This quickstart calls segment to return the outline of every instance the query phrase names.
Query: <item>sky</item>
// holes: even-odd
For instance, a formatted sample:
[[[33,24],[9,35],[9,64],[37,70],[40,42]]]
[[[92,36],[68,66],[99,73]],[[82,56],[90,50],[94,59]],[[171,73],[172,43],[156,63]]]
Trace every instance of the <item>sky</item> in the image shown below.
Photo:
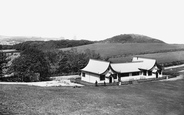
[[[184,2],[183,0],[0,0],[0,35],[9,36],[25,36],[48,37],[64,37],[68,39],[78,39],[97,40],[101,40],[112,37],[116,35],[125,34],[139,34],[144,35],[158,39],[162,40],[168,43],[175,43],[184,44]]]

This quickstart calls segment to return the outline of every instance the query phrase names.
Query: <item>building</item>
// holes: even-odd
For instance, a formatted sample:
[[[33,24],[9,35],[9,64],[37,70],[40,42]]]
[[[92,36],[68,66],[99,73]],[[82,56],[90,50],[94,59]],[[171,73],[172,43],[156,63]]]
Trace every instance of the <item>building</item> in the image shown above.
[[[157,63],[155,59],[150,59],[137,57],[133,57],[132,62],[126,63],[112,63],[104,61],[94,60],[95,59],[90,59],[86,67],[82,69],[81,70],[81,80],[92,83],[95,83],[96,81],[99,83],[104,83],[104,80],[106,83],[121,82],[126,81],[130,81],[144,79],[157,78],[162,77],[162,69]]]

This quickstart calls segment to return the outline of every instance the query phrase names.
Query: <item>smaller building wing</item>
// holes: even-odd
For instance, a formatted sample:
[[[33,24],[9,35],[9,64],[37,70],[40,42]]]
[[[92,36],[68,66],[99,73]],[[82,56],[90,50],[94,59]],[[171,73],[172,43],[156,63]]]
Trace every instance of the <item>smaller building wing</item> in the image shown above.
[[[156,60],[152,59],[148,59],[144,58],[134,57],[132,61],[133,62],[127,63],[115,63],[113,64],[112,62],[111,66],[113,70],[119,73],[126,73],[133,72],[137,72],[141,70],[150,70],[155,66],[156,62]]]
[[[90,59],[86,67],[80,70],[82,71],[98,74],[102,74],[107,71],[108,67],[109,69],[110,62],[102,61],[91,59]]]

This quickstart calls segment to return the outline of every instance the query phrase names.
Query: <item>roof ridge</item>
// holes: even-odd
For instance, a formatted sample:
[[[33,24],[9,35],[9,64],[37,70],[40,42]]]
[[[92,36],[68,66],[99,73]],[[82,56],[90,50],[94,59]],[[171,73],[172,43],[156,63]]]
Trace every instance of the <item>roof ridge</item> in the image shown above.
[[[153,58],[149,58],[141,56],[133,56],[133,58],[136,57],[134,58],[138,58],[150,60],[157,60]]]
[[[131,62],[119,63],[110,63],[113,64],[125,64],[132,63],[136,63],[145,62],[143,61],[133,61]]]
[[[102,62],[104,62],[111,63],[107,61],[94,59],[90,58],[90,60],[92,60]]]

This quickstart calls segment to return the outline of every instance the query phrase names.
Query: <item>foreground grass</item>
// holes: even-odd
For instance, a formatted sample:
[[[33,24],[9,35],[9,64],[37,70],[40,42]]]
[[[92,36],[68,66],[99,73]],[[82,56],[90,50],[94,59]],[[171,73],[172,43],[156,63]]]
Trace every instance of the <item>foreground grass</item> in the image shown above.
[[[144,83],[140,84],[129,85],[119,86],[105,86],[97,87],[91,86],[79,88],[67,87],[46,87],[48,88],[31,86],[21,85],[0,85],[0,114],[28,114],[26,115],[49,114],[53,115],[62,114],[68,114],[75,115],[82,114],[99,115],[103,114],[118,115],[166,115],[164,114],[173,115],[184,115],[184,79],[179,81],[155,82]]]

